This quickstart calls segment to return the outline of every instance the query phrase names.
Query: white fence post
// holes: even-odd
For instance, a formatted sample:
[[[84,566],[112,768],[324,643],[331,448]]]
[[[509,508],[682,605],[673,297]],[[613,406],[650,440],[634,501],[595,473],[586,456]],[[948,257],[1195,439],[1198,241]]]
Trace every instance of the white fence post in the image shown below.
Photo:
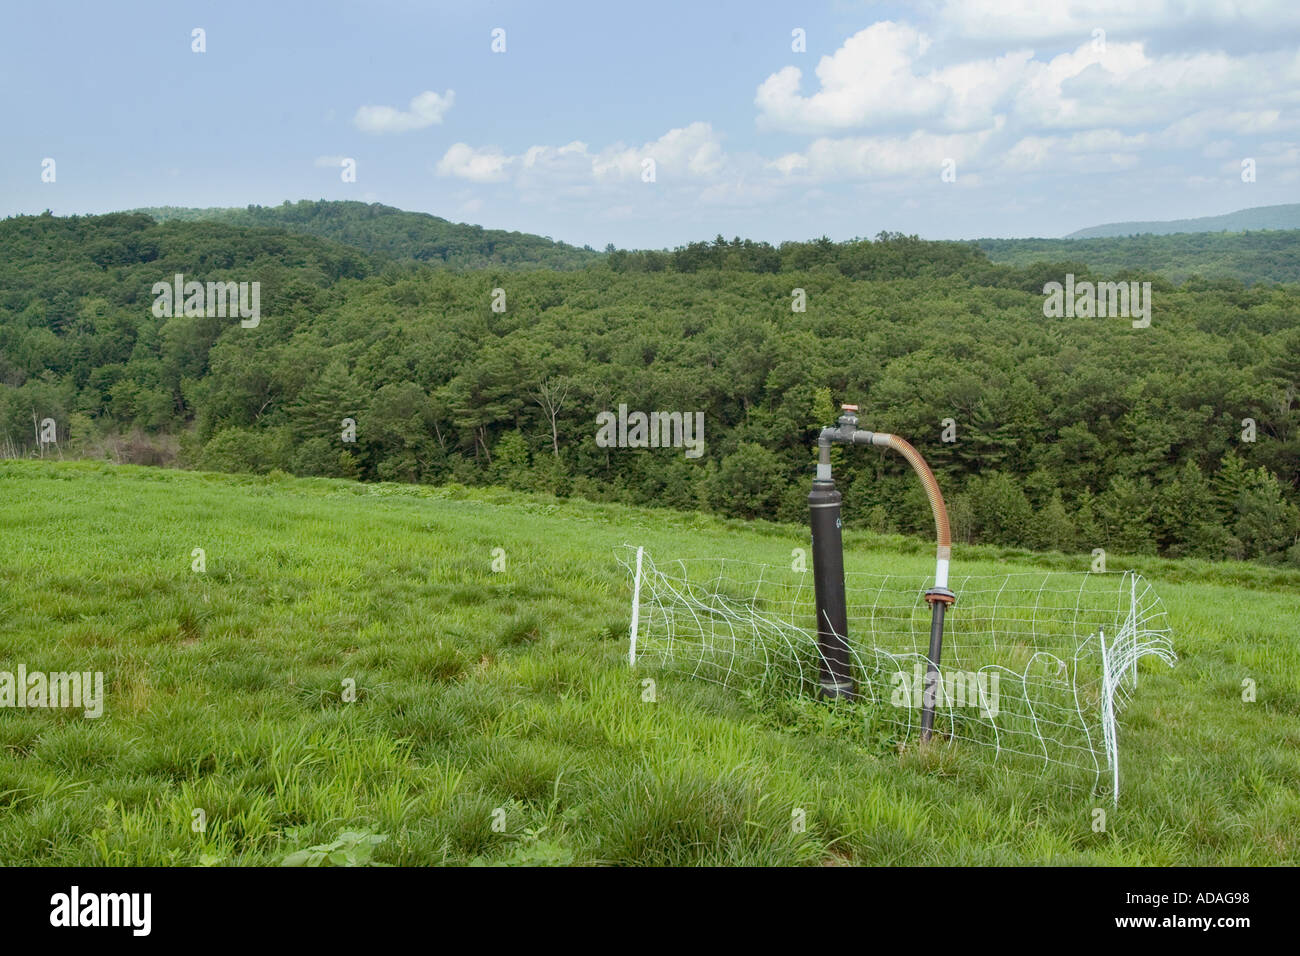
[[[1106,753],[1112,769],[1113,781],[1113,802],[1117,807],[1119,790],[1119,762],[1116,719],[1114,705],[1114,696],[1116,685],[1111,676],[1105,637],[1103,628],[1099,633],[1102,661],[1102,707],[1103,735]]]
[[[639,608],[642,573],[643,547],[639,546],[637,550],[630,633],[629,656],[629,664],[634,668],[636,660],[636,646],[639,622]]]

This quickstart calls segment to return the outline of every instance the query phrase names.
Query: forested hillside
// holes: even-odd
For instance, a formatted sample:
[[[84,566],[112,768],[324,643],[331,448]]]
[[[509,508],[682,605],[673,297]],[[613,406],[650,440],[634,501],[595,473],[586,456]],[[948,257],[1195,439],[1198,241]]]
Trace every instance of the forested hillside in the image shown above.
[[[1257,283],[1300,283],[1300,230],[1227,233],[1207,232],[1103,238],[1059,239],[980,239],[977,244],[993,262],[1025,266],[1042,260],[1084,262],[1094,271],[1112,276],[1129,270],[1157,273],[1178,284],[1194,276],[1210,281],[1239,280],[1250,286]]]
[[[45,455],[95,451],[107,435],[126,435],[123,456],[158,454],[172,435],[182,464],[205,468],[421,482],[497,483],[570,495],[798,521],[804,515],[815,429],[833,419],[838,401],[859,401],[863,426],[907,435],[932,463],[949,498],[957,539],[1007,545],[1300,562],[1297,510],[1300,461],[1300,289],[1228,282],[1173,285],[1155,275],[1152,326],[1137,330],[1124,318],[1046,319],[1041,287],[1079,264],[993,265],[969,243],[928,243],[894,234],[852,243],[699,243],[666,253],[618,253],[579,271],[443,270],[384,262],[336,242],[217,222],[155,222],[141,214],[82,218],[21,217],[0,222],[0,442],[33,454],[34,419],[55,418],[61,443]],[[903,462],[865,448],[844,452],[841,473],[848,519],[861,527],[927,534],[930,515]],[[245,329],[237,319],[153,315],[151,287],[178,272],[200,280],[257,280],[263,284],[260,325]],[[692,459],[681,448],[625,449],[598,447],[596,415],[624,404],[631,410],[704,413],[706,452]],[[955,442],[940,440],[946,419],[955,427]],[[345,419],[355,421],[355,441],[344,441]]]
[[[1300,227],[1300,204],[1293,203],[1248,208],[1221,215],[1176,220],[1119,222],[1095,226],[1075,231],[1064,238],[1071,239],[1152,234],[1156,235],[1203,232],[1238,232],[1254,230],[1294,230]]]
[[[197,209],[173,207],[160,207],[135,210],[161,221],[211,221],[234,225],[277,228],[336,241],[393,259],[411,259],[431,265],[470,268],[497,266],[574,269],[599,258],[600,253],[531,234],[484,229],[476,225],[454,223],[426,213],[410,212],[387,206],[350,201],[302,201],[271,207],[221,208]]]

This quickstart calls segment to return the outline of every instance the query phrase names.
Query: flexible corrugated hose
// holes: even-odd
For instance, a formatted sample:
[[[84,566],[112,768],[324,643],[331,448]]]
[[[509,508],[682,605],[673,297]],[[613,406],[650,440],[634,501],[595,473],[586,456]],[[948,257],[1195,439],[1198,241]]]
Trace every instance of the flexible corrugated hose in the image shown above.
[[[951,532],[946,507],[936,480],[927,464],[917,450],[905,440],[893,434],[882,436],[887,439],[886,445],[901,454],[909,463],[920,478],[932,510],[936,527],[937,541],[937,559],[944,561],[949,560],[951,552]]]

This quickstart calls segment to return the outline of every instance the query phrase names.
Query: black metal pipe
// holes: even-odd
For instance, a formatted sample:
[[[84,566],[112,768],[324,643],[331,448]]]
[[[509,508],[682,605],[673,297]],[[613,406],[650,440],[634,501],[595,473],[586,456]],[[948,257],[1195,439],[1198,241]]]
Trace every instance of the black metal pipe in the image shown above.
[[[932,622],[927,660],[928,662],[922,697],[921,739],[924,743],[931,738],[937,697],[944,622],[947,605],[955,601],[955,594],[946,588],[935,587],[926,591],[926,600],[930,603],[932,610]]]
[[[847,613],[844,577],[841,523],[841,494],[836,488],[830,475],[829,444],[822,444],[822,456],[828,460],[820,465],[809,496],[814,585],[818,625],[817,637],[820,660],[820,683],[822,696],[829,699],[852,699],[855,692],[847,634]]]
[[[932,622],[927,667],[922,700],[923,705],[921,717],[921,738],[923,742],[931,738],[936,701],[945,607],[944,603],[932,603]]]

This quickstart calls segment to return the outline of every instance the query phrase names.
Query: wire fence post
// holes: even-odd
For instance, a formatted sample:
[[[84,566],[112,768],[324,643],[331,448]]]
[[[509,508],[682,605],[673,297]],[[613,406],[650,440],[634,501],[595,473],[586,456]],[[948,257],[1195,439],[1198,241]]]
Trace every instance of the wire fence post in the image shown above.
[[[629,651],[629,665],[634,668],[636,661],[636,650],[639,622],[639,612],[643,557],[644,550],[643,546],[639,546],[636,554],[635,577],[632,604]]]

